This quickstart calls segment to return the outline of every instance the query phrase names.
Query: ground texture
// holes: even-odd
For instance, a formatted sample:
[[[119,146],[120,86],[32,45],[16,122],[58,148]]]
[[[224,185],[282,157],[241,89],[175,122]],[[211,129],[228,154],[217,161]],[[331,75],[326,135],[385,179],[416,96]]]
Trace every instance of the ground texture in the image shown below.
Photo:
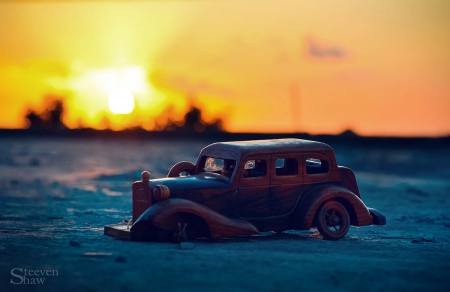
[[[149,170],[153,177],[163,177],[174,163],[184,160],[195,161],[200,149],[213,141],[203,140],[137,140],[29,138],[0,138],[0,291],[141,291],[313,291],[329,289],[336,291],[450,291],[450,156],[447,148],[440,145],[398,147],[394,145],[358,147],[341,143],[333,146],[339,164],[350,167],[355,171],[363,201],[384,213],[387,218],[387,226],[352,227],[344,239],[334,242],[324,240],[313,230],[305,232],[265,233],[255,236],[216,240],[197,240],[187,247],[172,243],[150,243],[122,241],[103,235],[103,226],[131,217],[131,183],[139,179],[141,170]],[[52,270],[53,275],[17,277],[10,272],[16,268],[13,273],[23,275],[24,270]],[[45,278],[44,284],[31,284],[33,278]]]

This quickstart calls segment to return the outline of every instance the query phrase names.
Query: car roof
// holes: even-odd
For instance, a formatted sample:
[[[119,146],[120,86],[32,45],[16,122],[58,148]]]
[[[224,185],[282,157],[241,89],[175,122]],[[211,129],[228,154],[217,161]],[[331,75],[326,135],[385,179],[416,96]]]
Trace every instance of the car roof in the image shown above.
[[[206,147],[200,152],[204,155],[215,155],[225,158],[232,158],[237,159],[246,155],[264,153],[264,154],[294,152],[323,151],[332,150],[332,148],[327,144],[315,141],[291,138],[285,139],[255,140],[245,141],[217,142]]]

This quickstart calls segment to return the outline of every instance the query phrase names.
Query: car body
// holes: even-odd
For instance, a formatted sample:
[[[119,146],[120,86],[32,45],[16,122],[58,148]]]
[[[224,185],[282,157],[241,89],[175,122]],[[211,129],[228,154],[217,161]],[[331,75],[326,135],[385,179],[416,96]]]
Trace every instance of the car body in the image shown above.
[[[133,199],[133,218],[125,228],[124,224],[105,226],[105,234],[133,240],[165,240],[171,238],[178,240],[200,237],[210,237],[214,238],[256,234],[263,231],[308,230],[315,226],[325,239],[338,240],[345,236],[350,226],[382,225],[386,223],[385,216],[376,210],[365,206],[361,198],[354,173],[348,168],[337,165],[333,149],[325,143],[299,139],[274,139],[267,140],[242,141],[213,143],[201,150],[196,164],[181,161],[172,167],[167,178],[149,179],[149,172],[143,172],[142,180],[134,183],[132,187]]]

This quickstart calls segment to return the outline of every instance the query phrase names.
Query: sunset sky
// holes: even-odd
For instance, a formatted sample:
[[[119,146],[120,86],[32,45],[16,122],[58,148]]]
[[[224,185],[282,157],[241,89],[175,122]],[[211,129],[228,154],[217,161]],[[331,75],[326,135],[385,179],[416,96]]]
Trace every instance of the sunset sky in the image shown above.
[[[66,106],[63,122],[72,128],[85,127],[121,129],[138,126],[152,131],[157,123],[171,115],[171,119],[181,121],[191,104],[200,107],[205,121],[222,118],[227,132],[301,132],[337,134],[349,128],[362,135],[401,136],[433,136],[450,135],[450,0],[335,1],[267,1],[227,1],[0,1],[0,128],[23,128],[27,126],[24,116],[30,108],[40,112],[49,96],[61,98]]]

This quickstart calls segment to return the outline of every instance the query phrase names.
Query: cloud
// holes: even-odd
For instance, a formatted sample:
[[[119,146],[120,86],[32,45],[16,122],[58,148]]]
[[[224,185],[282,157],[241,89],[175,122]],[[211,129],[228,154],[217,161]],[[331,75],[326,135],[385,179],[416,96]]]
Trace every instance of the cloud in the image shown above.
[[[306,54],[308,58],[319,59],[342,59],[346,58],[348,54],[346,50],[341,47],[334,44],[325,44],[316,40],[312,38],[308,38],[306,42]]]

